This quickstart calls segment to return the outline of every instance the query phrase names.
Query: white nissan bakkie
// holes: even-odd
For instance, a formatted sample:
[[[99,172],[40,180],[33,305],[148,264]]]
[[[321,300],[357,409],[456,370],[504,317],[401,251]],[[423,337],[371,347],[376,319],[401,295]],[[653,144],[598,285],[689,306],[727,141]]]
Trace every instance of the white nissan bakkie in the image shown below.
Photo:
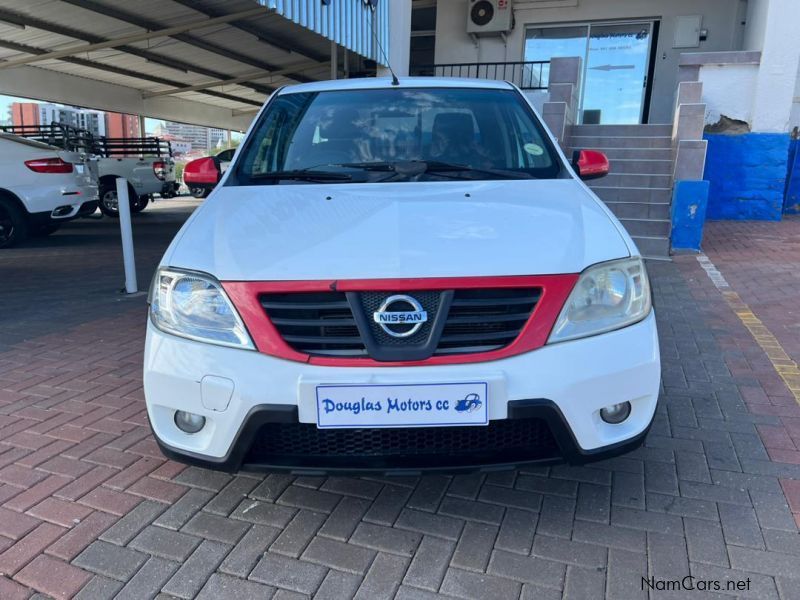
[[[282,88],[269,98],[218,187],[182,228],[165,254],[152,283],[144,365],[144,386],[150,423],[163,453],[178,460],[230,471],[241,469],[315,473],[372,470],[391,472],[504,468],[526,463],[587,462],[630,450],[641,443],[653,419],[660,383],[658,338],[647,273],[637,248],[615,217],[579,179],[605,175],[609,163],[600,152],[581,151],[568,163],[521,91],[506,82],[436,78],[323,81]]]

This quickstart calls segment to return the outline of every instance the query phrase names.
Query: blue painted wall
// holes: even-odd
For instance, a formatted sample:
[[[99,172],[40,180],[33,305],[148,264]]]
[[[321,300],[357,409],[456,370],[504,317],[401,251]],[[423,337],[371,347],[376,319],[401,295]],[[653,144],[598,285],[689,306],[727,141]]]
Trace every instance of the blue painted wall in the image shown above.
[[[708,140],[704,179],[710,182],[707,218],[714,219],[780,220],[783,207],[788,165],[790,138],[789,133],[747,133],[737,135],[715,134],[705,134],[704,138]]]
[[[675,182],[672,201],[672,225],[671,244],[673,249],[692,250],[698,251],[702,240],[703,228],[706,216],[710,183],[706,180],[694,181],[684,180]]]
[[[800,214],[800,140],[795,139],[791,142],[788,167],[784,205],[783,213],[792,214]]]

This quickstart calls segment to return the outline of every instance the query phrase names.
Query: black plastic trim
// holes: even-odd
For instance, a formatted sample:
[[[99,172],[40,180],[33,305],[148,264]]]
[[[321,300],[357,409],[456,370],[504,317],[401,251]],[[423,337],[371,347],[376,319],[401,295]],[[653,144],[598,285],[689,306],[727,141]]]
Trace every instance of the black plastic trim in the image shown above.
[[[154,432],[155,439],[163,454],[170,459],[215,470],[234,472],[241,470],[264,472],[287,472],[299,474],[352,474],[381,472],[392,475],[439,472],[447,473],[504,470],[532,464],[545,465],[565,462],[578,465],[614,457],[634,450],[642,444],[652,424],[652,419],[644,431],[627,440],[591,450],[584,450],[578,444],[561,411],[553,401],[546,399],[508,401],[508,419],[541,418],[547,422],[558,444],[561,456],[541,460],[491,464],[480,464],[452,467],[433,464],[429,467],[410,469],[361,468],[357,469],[321,468],[311,465],[300,464],[293,466],[262,464],[243,464],[244,459],[261,425],[272,422],[299,423],[297,406],[265,404],[255,406],[249,411],[229,451],[224,457],[216,458],[174,448],[162,442]]]

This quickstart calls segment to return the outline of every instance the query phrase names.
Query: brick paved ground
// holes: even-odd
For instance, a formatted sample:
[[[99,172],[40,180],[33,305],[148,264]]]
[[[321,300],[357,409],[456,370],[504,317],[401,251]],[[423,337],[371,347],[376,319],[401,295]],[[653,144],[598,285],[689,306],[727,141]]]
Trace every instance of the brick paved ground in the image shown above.
[[[116,296],[122,278],[112,222],[77,222],[51,238],[0,255],[0,537],[0,599],[27,598],[35,592],[59,598],[258,598],[433,597],[434,593],[466,598],[643,597],[641,577],[751,580],[747,598],[800,597],[800,537],[783,490],[796,502],[800,467],[789,453],[797,451],[798,407],[767,359],[692,256],[652,266],[664,363],[664,392],[647,446],[630,455],[585,467],[536,468],[482,475],[355,479],[242,474],[235,477],[171,463],[160,456],[147,429],[140,376],[145,299]],[[756,311],[793,352],[791,295],[800,292],[798,276],[774,264],[800,260],[798,245],[772,246],[751,238],[749,250],[725,257],[727,237],[734,249],[742,242],[723,232],[708,244],[711,257]],[[144,286],[160,253],[187,212],[148,210],[137,219],[140,276]],[[764,236],[800,234],[800,221],[763,227]],[[747,283],[730,272],[750,263],[760,282],[748,296]],[[732,597],[713,593],[701,597]]]

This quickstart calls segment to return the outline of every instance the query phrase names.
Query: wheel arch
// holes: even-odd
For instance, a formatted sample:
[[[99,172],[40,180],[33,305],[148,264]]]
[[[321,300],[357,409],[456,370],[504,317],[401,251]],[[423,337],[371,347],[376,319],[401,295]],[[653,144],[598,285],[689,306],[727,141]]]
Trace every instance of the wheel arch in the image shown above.
[[[98,180],[99,185],[108,185],[116,189],[116,179],[120,178],[120,176],[114,175],[102,175]],[[128,181],[128,186],[129,194],[131,199],[140,197],[139,196],[132,184]]]
[[[30,213],[25,205],[19,197],[13,192],[4,188],[0,188],[0,200],[5,199],[9,201],[23,211],[26,215],[30,215]]]

